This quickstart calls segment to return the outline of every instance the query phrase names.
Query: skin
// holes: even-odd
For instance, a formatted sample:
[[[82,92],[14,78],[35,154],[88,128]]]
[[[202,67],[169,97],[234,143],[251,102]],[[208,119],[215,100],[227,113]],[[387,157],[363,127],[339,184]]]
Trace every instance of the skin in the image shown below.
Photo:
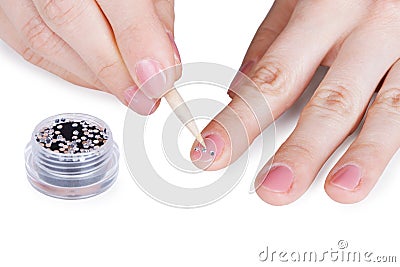
[[[122,0],[111,1],[103,0],[76,0],[72,1],[62,0],[0,0],[0,38],[13,48],[28,61],[59,76],[72,83],[85,87],[101,90],[113,94],[124,104],[128,106],[133,97],[136,101],[132,101],[131,109],[141,114],[148,114],[154,111],[158,104],[161,93],[157,95],[138,89],[145,81],[138,76],[138,65],[144,60],[150,60],[158,65],[162,69],[170,67],[180,63],[173,37],[173,27],[174,21],[173,0],[134,0],[130,1]],[[173,80],[174,76],[167,79]]]
[[[360,134],[330,172],[325,181],[325,191],[333,200],[343,203],[354,203],[364,199],[374,186],[391,158],[400,146],[400,60],[400,1],[341,0],[337,1],[323,0],[319,1],[305,0],[300,1],[288,0],[277,0],[258,30],[243,61],[241,70],[257,85],[252,87],[241,85],[235,87],[243,90],[230,90],[231,102],[203,131],[202,136],[217,135],[224,145],[208,170],[215,170],[223,168],[235,161],[262,131],[291,106],[302,93],[319,65],[331,66],[329,71],[302,112],[296,128],[256,178],[256,192],[263,201],[275,205],[285,205],[298,199],[308,188],[327,159],[358,125],[365,113],[366,117]],[[262,185],[270,166],[285,166],[293,173],[293,182],[285,191],[271,190]],[[352,188],[344,188],[332,182],[335,175],[341,168],[350,165],[358,169],[351,174],[360,178],[359,184]],[[257,98],[261,95],[266,99],[274,116],[268,116],[258,111],[263,107],[267,114],[268,108],[257,103]],[[380,91],[366,113],[367,105],[376,89]],[[244,124],[245,131],[237,129],[228,125],[239,125]],[[232,146],[232,140],[245,140],[249,142],[242,142]],[[353,179],[347,175],[344,185]],[[275,179],[282,180],[284,172],[280,172],[281,176]]]
[[[400,144],[400,62],[400,2],[393,0],[380,1],[364,0],[318,0],[277,0],[259,28],[242,63],[241,71],[253,81],[255,86],[234,85],[229,92],[232,102],[203,130],[202,135],[215,144],[217,153],[208,170],[215,170],[223,168],[235,161],[262,131],[291,106],[302,93],[319,65],[330,66],[330,70],[303,111],[294,131],[266,166],[285,166],[294,174],[292,183],[286,192],[274,192],[261,185],[267,172],[263,169],[257,179],[257,194],[266,202],[275,205],[283,205],[295,201],[306,191],[322,166],[328,158],[359,123],[365,112],[366,119],[359,135],[328,175],[325,185],[326,192],[333,200],[343,203],[355,203],[366,197],[375,184]],[[52,0],[0,0],[0,37],[27,60],[77,85],[109,92],[140,114],[149,114],[154,112],[164,91],[155,92],[154,88],[140,87],[145,81],[141,75],[143,68],[138,67],[142,61],[153,62],[162,69],[181,63],[173,38],[173,0],[96,0],[78,0],[74,1]],[[361,176],[359,184],[350,190],[339,187],[332,182],[333,178],[342,167],[351,164],[358,167]],[[174,81],[180,72],[178,68],[175,73],[169,73],[159,81]],[[379,90],[376,99],[366,112],[366,108],[375,90]],[[272,116],[263,111],[267,110],[267,102],[272,112]],[[194,163],[204,167],[197,158]],[[260,96],[267,101],[260,101]]]

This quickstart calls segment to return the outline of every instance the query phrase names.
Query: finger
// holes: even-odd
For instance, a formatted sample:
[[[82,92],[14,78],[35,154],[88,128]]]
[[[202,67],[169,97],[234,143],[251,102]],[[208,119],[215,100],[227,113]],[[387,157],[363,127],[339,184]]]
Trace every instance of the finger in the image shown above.
[[[136,85],[129,88],[124,92],[125,96],[125,99],[129,99],[128,105],[132,110],[141,115],[149,115],[153,113],[158,107],[160,103],[159,99],[158,101],[147,97]]]
[[[287,204],[299,198],[307,189],[324,163],[333,152],[348,135],[354,126],[361,117],[377,85],[395,60],[399,57],[398,47],[400,43],[400,38],[388,38],[384,36],[395,36],[394,31],[386,30],[386,35],[381,33],[384,23],[379,24],[375,20],[372,24],[361,27],[350,35],[343,44],[342,48],[326,76],[301,114],[298,124],[289,138],[280,148],[274,157],[271,171],[267,173],[262,170],[257,181],[258,188],[257,193],[266,202],[278,205]],[[364,40],[374,40],[368,43]]]
[[[343,203],[355,203],[365,198],[374,186],[392,157],[400,146],[400,61],[397,62],[390,71],[385,81],[374,102],[369,110],[363,127],[358,137],[353,143],[331,171],[325,183],[325,189],[328,195],[334,200]]]
[[[175,41],[174,30],[174,21],[175,17],[174,10],[174,0],[155,0],[155,6],[156,12],[160,20],[164,26],[167,34],[169,38],[171,46],[173,50],[174,59],[175,67],[175,79],[177,79],[181,76],[182,70],[180,52],[179,54],[178,48]]]
[[[247,51],[240,68],[239,69],[240,73],[236,75],[231,84],[231,87],[236,87],[240,82],[243,78],[243,74],[247,75],[254,66],[261,58],[265,53],[269,47],[281,32],[287,24],[295,6],[298,0],[279,0],[274,2],[266,17],[258,29]],[[228,93],[233,98],[229,89]]]
[[[249,74],[250,78],[255,82],[256,86],[252,86],[248,84],[243,84],[239,87],[231,89],[235,94],[229,105],[240,117],[229,116],[225,108],[215,119],[223,124],[235,125],[235,121],[240,120],[244,121],[245,129],[227,128],[228,132],[213,120],[205,129],[202,134],[206,136],[211,132],[223,139],[225,146],[221,148],[222,154],[209,169],[218,169],[230,164],[229,159],[236,160],[247,148],[252,141],[271,123],[273,118],[280,116],[300,95],[308,83],[324,56],[339,37],[353,27],[364,9],[355,6],[351,9],[341,7],[350,3],[346,1],[323,1],[315,3],[314,1],[299,1],[288,24],[258,63]],[[232,142],[229,138],[242,140],[237,147],[229,146]],[[268,105],[259,102],[264,96],[271,107],[272,115],[268,111]],[[356,1],[351,1],[350,5],[355,5]],[[244,131],[248,136],[240,136]],[[333,19],[338,23],[332,23]],[[229,112],[229,114],[235,114],[235,112]],[[316,23],[320,27],[315,27]]]
[[[52,62],[56,65],[65,70],[89,84],[93,87],[100,89],[104,89],[104,85],[100,82],[94,74],[76,52],[58,36],[52,31],[48,27],[41,18],[33,4],[32,1],[26,0],[15,1],[9,0],[0,0],[0,5],[10,22],[13,26],[23,42],[25,47],[29,48],[31,50],[26,50],[26,58],[32,61],[33,59],[44,58],[46,62]],[[33,54],[37,55],[40,57],[30,58]]]
[[[116,1],[98,0],[98,2],[111,24],[120,50],[126,65],[131,75],[144,93],[151,98],[159,98],[171,88],[175,78],[175,69],[171,67],[170,71],[161,71],[175,65],[174,52],[164,26],[157,14],[153,2],[149,0],[139,1],[128,1],[120,0]]]
[[[88,83],[72,73],[45,59],[37,54],[29,48],[24,45],[21,39],[16,30],[8,19],[5,15],[2,9],[0,7],[0,39],[6,43],[18,53],[24,57],[28,61],[35,65],[44,69],[74,84],[85,87],[95,89],[95,85]]]
[[[57,34],[63,38],[80,56],[86,63],[100,81],[105,85],[109,92],[118,97],[122,102],[127,103],[124,92],[134,84],[125,66],[117,48],[112,31],[101,11],[95,2],[90,0],[62,1],[58,0],[33,0],[33,1],[45,23]]]

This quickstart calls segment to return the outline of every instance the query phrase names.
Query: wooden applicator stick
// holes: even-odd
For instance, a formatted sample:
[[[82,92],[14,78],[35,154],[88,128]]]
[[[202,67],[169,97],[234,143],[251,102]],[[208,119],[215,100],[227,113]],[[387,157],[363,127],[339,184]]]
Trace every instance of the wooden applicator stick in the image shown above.
[[[175,88],[172,88],[169,92],[165,94],[165,98],[170,106],[173,110],[175,114],[179,119],[182,123],[186,124],[187,129],[191,132],[198,142],[204,147],[206,147],[204,140],[199,131],[197,125],[194,120],[193,116],[190,111],[187,105],[185,104],[183,99],[179,93]]]

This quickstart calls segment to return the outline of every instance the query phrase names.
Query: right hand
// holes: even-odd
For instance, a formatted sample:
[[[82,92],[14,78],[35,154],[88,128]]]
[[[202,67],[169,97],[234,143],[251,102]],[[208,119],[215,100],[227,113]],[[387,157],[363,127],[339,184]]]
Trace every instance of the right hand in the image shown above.
[[[0,0],[0,38],[30,62],[61,77],[70,82],[85,87],[101,90],[113,94],[122,102],[141,114],[151,114],[158,105],[160,97],[167,91],[167,83],[175,81],[175,75],[157,75],[148,86],[138,89],[148,79],[162,70],[180,63],[179,53],[176,48],[173,31],[174,17],[174,0],[117,0],[113,1],[103,0]]]

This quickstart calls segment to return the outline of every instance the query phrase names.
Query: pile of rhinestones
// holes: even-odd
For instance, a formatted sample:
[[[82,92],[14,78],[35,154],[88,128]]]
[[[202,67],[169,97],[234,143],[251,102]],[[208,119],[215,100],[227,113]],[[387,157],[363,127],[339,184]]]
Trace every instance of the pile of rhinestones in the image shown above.
[[[53,123],[47,127],[42,128],[39,132],[35,134],[36,140],[41,146],[56,153],[72,154],[87,153],[97,150],[107,142],[108,137],[106,128],[102,128],[92,123],[90,123],[84,120],[73,120],[62,118],[55,119]]]

